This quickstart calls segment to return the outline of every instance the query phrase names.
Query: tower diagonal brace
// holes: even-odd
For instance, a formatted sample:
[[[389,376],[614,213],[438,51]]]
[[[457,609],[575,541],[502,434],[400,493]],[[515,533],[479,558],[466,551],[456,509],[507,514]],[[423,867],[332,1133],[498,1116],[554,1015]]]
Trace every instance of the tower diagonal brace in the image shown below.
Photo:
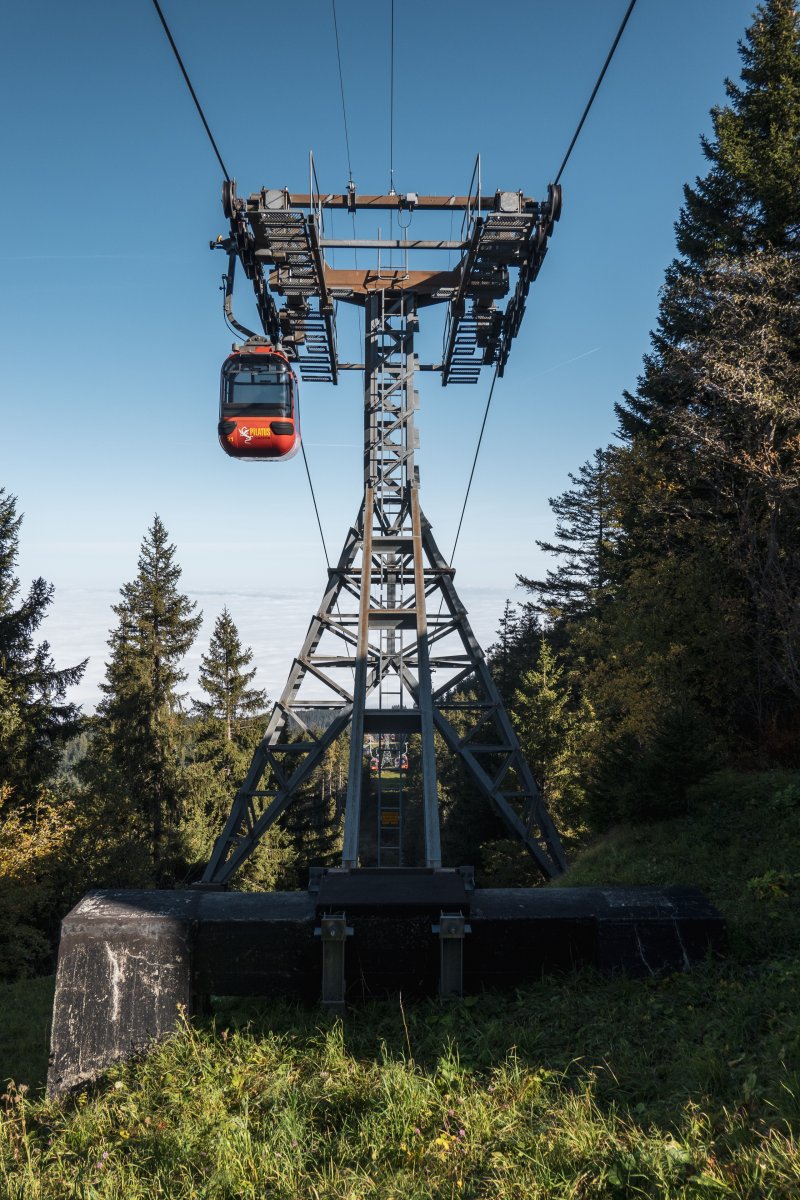
[[[507,711],[467,617],[466,611],[457,594],[449,565],[436,544],[430,525],[423,516],[423,540],[426,556],[436,573],[437,583],[471,666],[471,670],[461,687],[473,687],[479,695],[474,709],[478,714],[473,727],[466,736],[457,732],[434,697],[434,719],[437,728],[451,751],[458,756],[481,791],[492,803],[513,835],[521,841],[547,879],[561,874],[567,869],[567,861],[555,826],[544,804],[537,784],[523,753]],[[510,768],[514,770],[518,786],[515,794],[523,796],[523,818],[519,816],[510,802],[504,784]],[[485,738],[483,727],[487,724],[494,724],[496,741],[478,746],[471,743],[471,732]],[[490,760],[499,756],[505,759],[502,768],[493,774],[480,760]]]
[[[342,709],[320,737],[310,734],[306,721],[292,712],[304,679],[310,672],[319,678],[324,672],[314,670],[314,659],[325,629],[337,629],[336,612],[340,595],[361,546],[362,511],[354,527],[350,529],[336,567],[331,570],[328,585],[318,610],[312,619],[302,647],[294,661],[279,701],[274,706],[266,732],[255,752],[246,777],[236,793],[230,814],[216,842],[202,880],[203,885],[222,886],[252,852],[265,832],[291,804],[313,771],[322,761],[327,750],[349,725],[353,706],[353,693],[331,679],[331,706],[336,704]],[[279,754],[284,758],[299,760],[289,778],[271,794],[261,794],[260,786],[265,776],[274,775],[275,760]],[[289,738],[295,727],[307,740],[300,743],[301,751]],[[343,627],[340,632],[341,640],[348,641],[347,632]]]

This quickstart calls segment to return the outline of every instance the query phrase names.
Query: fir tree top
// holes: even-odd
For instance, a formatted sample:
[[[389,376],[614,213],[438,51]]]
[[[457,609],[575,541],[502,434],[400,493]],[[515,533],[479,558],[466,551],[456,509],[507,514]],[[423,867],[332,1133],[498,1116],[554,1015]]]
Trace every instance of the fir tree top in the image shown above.
[[[678,250],[689,266],[702,267],[714,254],[741,254],[769,247],[780,249],[797,246],[800,229],[800,17],[794,0],[764,0],[739,46],[742,62],[741,85],[725,80],[729,105],[712,109],[714,137],[701,139],[704,153],[712,165],[709,174],[684,188],[685,204],[676,226]]]
[[[208,699],[195,701],[194,707],[199,714],[225,722],[228,740],[232,737],[233,725],[240,719],[262,714],[267,704],[266,691],[249,687],[256,674],[256,669],[245,670],[253,658],[253,650],[242,646],[236,625],[226,606],[215,623],[207,655],[202,656],[199,677],[200,683]]]
[[[682,402],[664,362],[676,348],[690,346],[709,334],[714,288],[729,275],[733,262],[748,263],[751,270],[757,258],[796,253],[800,240],[800,19],[795,0],[764,0],[739,47],[743,65],[740,85],[725,81],[730,105],[712,110],[715,138],[703,141],[703,149],[712,166],[707,176],[684,188],[686,201],[675,229],[680,257],[668,268],[660,301],[658,326],[652,337],[653,352],[646,357],[636,394],[625,393],[623,402],[616,405],[621,437],[626,441],[661,428],[661,416]]]
[[[100,687],[112,699],[120,690],[121,680],[126,679],[137,688],[148,687],[153,708],[174,708],[178,701],[174,688],[187,677],[179,664],[194,641],[202,621],[202,615],[193,615],[197,605],[177,589],[183,571],[175,561],[176,547],[169,544],[169,534],[157,513],[141,545],[136,579],[121,588],[121,602],[111,607],[120,621],[109,640],[112,654],[107,681]],[[108,699],[100,710],[108,707]]]

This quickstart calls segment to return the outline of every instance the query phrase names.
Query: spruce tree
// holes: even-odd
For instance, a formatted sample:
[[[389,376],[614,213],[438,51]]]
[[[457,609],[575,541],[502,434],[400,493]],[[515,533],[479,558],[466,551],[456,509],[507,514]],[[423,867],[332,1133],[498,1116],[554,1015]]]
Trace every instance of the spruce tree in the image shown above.
[[[565,496],[553,549],[564,565],[536,585],[554,613],[568,612],[571,677],[580,676],[602,728],[595,755],[606,798],[627,787],[626,816],[639,808],[657,812],[670,753],[677,778],[689,724],[711,759],[719,742],[732,757],[796,763],[800,725],[800,541],[798,325],[798,235],[800,227],[800,18],[793,0],[765,0],[741,43],[742,79],[727,84],[728,104],[713,111],[713,136],[703,143],[711,169],[685,191],[685,202],[676,227],[678,256],[667,271],[656,328],[638,387],[617,406],[620,442],[606,463],[606,483],[614,535],[604,562],[603,605],[592,606],[592,561],[585,535],[592,529],[590,496],[577,487]]]
[[[643,655],[675,657],[676,648],[688,647],[687,668],[697,702],[717,708],[718,721],[730,721],[730,733],[755,743],[763,760],[798,727],[798,607],[800,603],[797,465],[800,430],[798,395],[798,238],[800,231],[800,17],[792,0],[769,0],[760,6],[740,48],[743,64],[741,84],[727,83],[729,106],[713,111],[714,138],[703,145],[712,169],[688,189],[677,228],[679,256],[667,272],[653,344],[635,395],[627,394],[617,410],[623,443],[612,482],[622,531],[618,573],[620,610],[641,614],[645,571],[664,580],[671,627],[658,615],[643,645]],[[654,706],[660,709],[677,698],[661,695]]]
[[[489,663],[499,691],[505,703],[511,698],[512,660],[514,647],[518,634],[519,618],[515,607],[507,597],[497,632],[498,641],[487,650]]]
[[[514,700],[514,721],[525,756],[537,780],[545,803],[563,834],[574,836],[581,824],[579,813],[585,783],[581,766],[582,752],[592,731],[593,715],[590,705],[584,700],[576,702],[565,665],[560,662],[547,641],[543,639],[535,665],[523,675]]]
[[[538,655],[542,634],[540,616],[534,605],[528,602],[515,606],[507,599],[497,632],[498,641],[489,647],[487,653],[490,667],[501,695],[506,705],[510,704],[522,674],[530,668]]]
[[[202,655],[199,680],[204,696],[193,701],[194,720],[190,722],[192,764],[189,769],[190,796],[185,816],[183,841],[192,862],[199,868],[204,866],[229,814],[236,791],[245,778],[255,748],[263,732],[263,718],[268,701],[266,691],[251,687],[257,669],[247,669],[254,658],[251,648],[242,646],[239,631],[226,607],[215,622],[207,654]],[[306,880],[298,870],[291,836],[282,826],[274,825],[266,833],[235,879],[238,889],[262,891],[280,887],[304,886]],[[309,853],[307,829],[303,851]]]
[[[80,712],[78,706],[66,700],[67,689],[80,681],[88,661],[66,669],[56,669],[47,640],[36,645],[36,634],[52,601],[54,589],[41,578],[34,579],[26,597],[20,598],[20,585],[15,573],[19,547],[19,534],[22,518],[16,511],[16,498],[0,487],[0,785],[11,804],[20,805],[34,798],[38,788],[56,769],[64,743],[80,729]]]
[[[229,813],[235,791],[244,779],[261,732],[258,718],[264,713],[267,703],[266,691],[250,687],[257,669],[246,670],[253,658],[252,649],[242,646],[238,630],[228,610],[224,608],[215,623],[207,653],[201,657],[199,681],[205,697],[192,702],[196,719],[192,724],[195,791],[195,819],[204,827],[196,836],[199,857],[208,852]]]
[[[187,677],[180,664],[193,643],[201,623],[202,615],[194,615],[195,604],[179,591],[181,568],[175,561],[176,547],[169,544],[168,533],[157,514],[141,545],[136,579],[121,588],[121,601],[112,608],[119,622],[108,640],[111,652],[102,689],[104,695],[96,718],[96,736],[91,756],[94,765],[106,770],[105,784],[115,792],[121,820],[130,820],[147,845],[158,880],[167,878],[177,852],[176,840],[187,783],[183,763],[184,737],[179,686]]]
[[[537,595],[536,608],[559,620],[589,615],[600,606],[609,581],[615,534],[615,523],[609,489],[609,478],[613,462],[613,449],[596,449],[591,461],[584,463],[577,475],[570,473],[569,478],[574,486],[549,502],[556,517],[556,542],[536,541],[540,549],[561,559],[555,570],[548,570],[544,580],[531,579],[521,575],[517,577],[520,584]]]
[[[729,105],[712,109],[714,137],[702,140],[703,152],[712,165],[707,175],[684,189],[685,204],[675,229],[683,267],[702,267],[716,254],[740,255],[759,250],[796,248],[800,234],[800,19],[795,0],[766,0],[756,8],[755,18],[739,46],[742,62],[741,85],[725,80]]]
[[[194,701],[194,710],[202,717],[220,722],[226,743],[232,743],[240,733],[242,724],[263,713],[267,703],[266,691],[249,687],[256,674],[256,669],[244,670],[253,659],[252,649],[242,647],[236,625],[226,607],[216,621],[210,642],[208,654],[202,656],[199,677],[200,684],[208,699]]]
[[[739,47],[742,60],[741,85],[725,81],[730,105],[712,110],[714,138],[701,140],[705,154],[712,165],[706,176],[685,187],[685,202],[675,228],[679,254],[667,271],[651,355],[645,358],[645,370],[635,394],[628,393],[617,409],[622,437],[629,439],[639,434],[662,438],[661,417],[676,405],[670,381],[662,379],[661,358],[666,348],[691,343],[707,328],[708,306],[695,306],[692,290],[704,270],[715,260],[735,261],[757,253],[795,253],[800,243],[800,17],[794,0],[764,0]]]

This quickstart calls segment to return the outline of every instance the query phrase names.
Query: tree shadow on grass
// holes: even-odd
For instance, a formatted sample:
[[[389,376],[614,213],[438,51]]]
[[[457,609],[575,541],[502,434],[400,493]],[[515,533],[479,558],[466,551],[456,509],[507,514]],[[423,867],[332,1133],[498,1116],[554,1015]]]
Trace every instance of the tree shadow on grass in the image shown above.
[[[638,1124],[671,1132],[688,1104],[696,1105],[712,1116],[745,1108],[755,1122],[782,1123],[795,1132],[800,1131],[800,961],[781,958],[744,971],[728,963],[709,962],[690,973],[638,980],[605,976],[588,969],[547,977],[510,995],[486,993],[457,1002],[389,997],[346,1012],[341,1021],[345,1053],[361,1061],[412,1060],[417,1070],[434,1076],[444,1064],[474,1081],[487,1079],[511,1056],[524,1070],[553,1072],[567,1089],[576,1087],[591,1074],[596,1102],[630,1115]],[[283,1002],[225,1000],[215,1003],[215,1028],[248,1026],[254,1036],[267,1033],[292,1039],[300,1047],[317,1043],[338,1019],[317,1009]]]
[[[0,984],[0,1083],[5,1087],[10,1079],[34,1092],[45,1085],[48,1064],[52,1010],[55,980],[54,975]]]

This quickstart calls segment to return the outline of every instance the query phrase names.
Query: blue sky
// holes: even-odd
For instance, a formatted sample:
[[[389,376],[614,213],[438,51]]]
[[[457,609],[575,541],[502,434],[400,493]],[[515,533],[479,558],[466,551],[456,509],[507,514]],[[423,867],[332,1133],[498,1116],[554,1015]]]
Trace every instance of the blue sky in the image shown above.
[[[149,0],[110,4],[34,0],[4,11],[0,86],[4,114],[0,318],[1,483],[18,496],[23,513],[20,580],[42,575],[57,586],[45,632],[61,664],[90,654],[93,663],[79,696],[91,705],[102,669],[113,594],[135,574],[138,544],[157,511],[177,544],[184,585],[212,621],[227,598],[244,640],[256,648],[262,684],[277,692],[326,575],[301,458],[282,465],[239,464],[225,457],[216,441],[218,373],[232,340],[223,323],[218,289],[224,256],[208,252],[208,241],[226,228],[219,203],[220,171]],[[752,0],[640,0],[563,178],[565,207],[493,405],[456,559],[456,579],[487,643],[517,573],[534,574],[545,566],[534,542],[552,533],[548,499],[613,431],[613,403],[635,383],[654,320],[684,183],[705,170],[698,135],[710,132],[709,108],[724,101],[723,78],[740,73],[736,45],[752,15]],[[476,152],[481,152],[484,190],[497,187],[545,196],[627,4],[623,0],[509,0],[503,6],[409,0],[396,5],[394,175],[398,191],[466,191]],[[323,190],[344,190],[348,175],[330,1],[316,0],[290,8],[254,0],[164,0],[164,9],[229,170],[243,195],[266,185],[306,191],[311,148]],[[353,171],[360,192],[385,191],[389,178],[389,0],[336,0]],[[360,502],[361,380],[350,374],[339,388],[306,384],[302,392],[303,434],[329,546],[335,555]],[[433,375],[422,378],[422,504],[446,553],[452,544],[490,378],[473,388],[441,388]],[[434,358],[441,340],[443,310],[424,313],[422,352]],[[355,320],[340,313],[341,355],[360,359]],[[242,288],[236,310],[246,322],[250,314]]]

